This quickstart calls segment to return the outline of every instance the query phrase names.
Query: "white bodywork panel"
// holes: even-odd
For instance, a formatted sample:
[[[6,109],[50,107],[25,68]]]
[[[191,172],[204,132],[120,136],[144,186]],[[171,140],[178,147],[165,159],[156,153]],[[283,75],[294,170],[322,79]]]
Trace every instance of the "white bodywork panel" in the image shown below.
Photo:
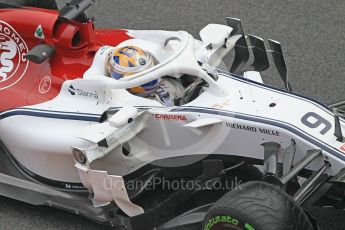
[[[2,113],[0,123],[0,138],[14,157],[27,169],[36,174],[51,180],[82,184],[96,195],[93,200],[95,206],[104,205],[114,200],[119,207],[130,216],[138,215],[144,210],[130,202],[126,192],[122,191],[124,184],[122,177],[131,173],[154,161],[182,156],[195,156],[215,154],[263,159],[264,151],[262,144],[266,142],[276,142],[281,144],[282,150],[278,160],[282,161],[284,150],[290,146],[293,138],[297,148],[294,163],[304,157],[308,149],[321,149],[331,163],[328,173],[333,176],[344,167],[345,153],[341,148],[344,144],[337,141],[333,134],[333,116],[327,107],[306,98],[265,86],[259,73],[247,72],[244,79],[219,71],[217,82],[196,62],[202,60],[209,67],[216,67],[219,63],[213,54],[223,57],[233,47],[239,37],[229,38],[225,49],[219,39],[210,36],[210,31],[223,31],[220,37],[229,37],[232,28],[212,25],[201,31],[202,42],[196,40],[186,32],[144,31],[128,31],[133,38],[118,46],[137,45],[150,52],[158,62],[156,66],[146,71],[118,80],[112,79],[106,76],[105,65],[106,56],[113,47],[103,47],[97,53],[92,67],[85,73],[84,78],[65,82],[59,95],[51,101],[37,105],[20,108]],[[157,101],[132,95],[126,89],[154,80],[167,75],[179,78],[184,74],[197,76],[209,83],[201,95],[191,102],[182,106],[167,108]],[[324,127],[311,128],[302,123],[302,118],[313,112],[332,124],[328,132],[323,132]],[[72,147],[83,150],[87,158],[87,167],[75,162],[72,152]],[[99,183],[106,178],[112,182],[121,184],[121,186],[105,191]],[[106,111],[117,112],[124,107],[130,107],[102,123],[98,123]],[[324,159],[320,158],[307,167],[316,171],[322,164]],[[68,91],[71,86],[87,94],[73,95]],[[216,48],[211,53],[205,49],[211,42]],[[123,144],[130,146],[129,154],[123,154]],[[105,140],[109,146],[99,146],[98,142]],[[345,131],[345,122],[341,118],[341,126]],[[126,124],[127,119],[132,118],[133,122]]]
[[[250,80],[263,84],[263,81],[260,73],[255,71],[247,71],[249,72],[245,72],[243,77]]]

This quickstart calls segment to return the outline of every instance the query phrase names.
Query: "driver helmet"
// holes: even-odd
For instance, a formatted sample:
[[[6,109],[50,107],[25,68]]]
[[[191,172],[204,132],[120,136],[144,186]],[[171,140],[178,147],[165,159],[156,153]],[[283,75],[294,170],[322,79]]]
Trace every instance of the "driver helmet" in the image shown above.
[[[107,68],[111,77],[118,80],[124,77],[127,77],[146,70],[154,66],[154,61],[151,55],[140,48],[135,46],[126,46],[114,50],[110,54],[109,60],[107,64]],[[132,93],[137,95],[144,96],[148,95],[154,92],[158,86],[160,80],[154,80],[147,83],[133,88],[127,89]]]

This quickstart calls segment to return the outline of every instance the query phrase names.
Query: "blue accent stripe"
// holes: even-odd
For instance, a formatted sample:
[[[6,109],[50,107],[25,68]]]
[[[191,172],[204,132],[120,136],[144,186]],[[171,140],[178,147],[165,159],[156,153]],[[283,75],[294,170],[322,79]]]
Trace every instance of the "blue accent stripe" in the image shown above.
[[[93,114],[73,113],[69,112],[49,111],[43,110],[30,109],[26,109],[20,110],[22,109],[15,109],[17,110],[7,111],[5,112],[0,114],[0,120],[13,116],[20,116],[18,115],[25,116],[40,117],[56,119],[71,120],[87,121],[94,122],[99,122],[101,117],[101,115]]]
[[[202,113],[211,114],[229,117],[255,122],[257,122],[274,126],[287,130],[293,133],[309,142],[323,150],[324,150],[336,157],[344,161],[345,161],[345,154],[337,149],[318,139],[309,135],[295,126],[277,120],[271,119],[239,113],[228,111],[213,109],[204,108],[200,107],[183,107],[171,110],[173,112],[189,112]]]

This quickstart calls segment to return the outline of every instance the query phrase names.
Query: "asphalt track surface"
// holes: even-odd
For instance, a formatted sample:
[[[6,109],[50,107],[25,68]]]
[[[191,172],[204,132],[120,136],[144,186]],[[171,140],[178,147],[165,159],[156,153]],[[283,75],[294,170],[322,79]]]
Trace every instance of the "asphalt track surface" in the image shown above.
[[[156,29],[173,30],[185,30],[197,37],[200,30],[209,23],[224,23],[226,15],[242,19],[246,34],[253,34],[265,38],[271,38],[281,42],[286,55],[290,78],[295,91],[328,103],[345,99],[344,91],[345,85],[345,19],[344,15],[345,9],[345,1],[341,0],[326,1],[322,0],[221,0],[132,0],[120,1],[108,0],[97,0],[95,5],[88,13],[96,17],[96,26],[106,28]],[[44,207],[36,207],[6,198],[0,197],[0,230],[23,229],[81,229],[85,230],[104,229],[112,229],[108,227],[97,225],[82,217],[52,208]],[[345,229],[345,212],[332,210],[316,209],[312,212],[319,220],[321,230]],[[265,75],[265,79],[269,82],[275,83],[277,80]],[[293,112],[293,104],[290,111]]]

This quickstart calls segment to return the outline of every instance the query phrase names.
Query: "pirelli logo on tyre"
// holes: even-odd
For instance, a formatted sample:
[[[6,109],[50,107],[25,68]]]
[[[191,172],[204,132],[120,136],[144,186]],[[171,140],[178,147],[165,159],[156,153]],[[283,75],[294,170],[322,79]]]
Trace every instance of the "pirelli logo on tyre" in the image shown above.
[[[27,70],[29,63],[25,56],[28,52],[28,48],[25,42],[19,34],[15,30],[15,29],[5,22],[0,20],[0,90],[8,88],[14,85],[19,82],[24,75]]]

